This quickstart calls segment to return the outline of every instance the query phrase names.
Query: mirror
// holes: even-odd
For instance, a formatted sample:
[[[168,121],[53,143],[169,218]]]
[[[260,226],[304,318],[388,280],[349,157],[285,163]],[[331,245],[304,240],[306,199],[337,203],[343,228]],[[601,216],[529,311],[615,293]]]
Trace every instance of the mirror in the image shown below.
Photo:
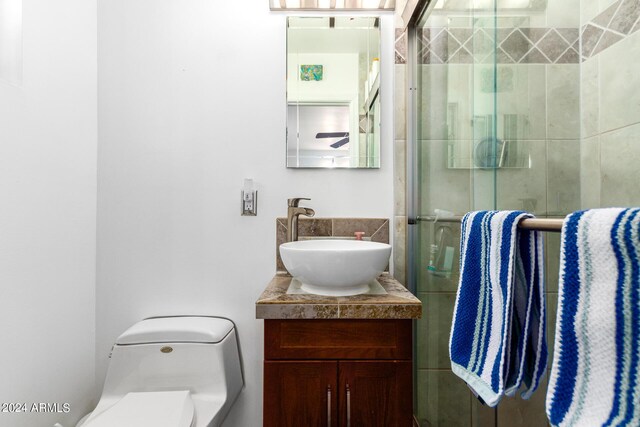
[[[310,17],[287,17],[287,143],[286,160],[288,168],[380,168],[380,136],[380,43],[379,18],[375,17],[316,16]]]

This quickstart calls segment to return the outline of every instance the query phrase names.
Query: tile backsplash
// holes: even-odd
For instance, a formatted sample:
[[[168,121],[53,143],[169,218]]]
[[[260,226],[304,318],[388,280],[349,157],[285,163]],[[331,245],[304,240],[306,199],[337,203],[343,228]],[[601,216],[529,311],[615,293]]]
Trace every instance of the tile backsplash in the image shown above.
[[[310,237],[330,237],[355,238],[353,233],[361,231],[365,232],[364,239],[384,243],[389,243],[389,219],[385,218],[299,218],[298,225],[298,230],[299,240],[303,240]],[[286,242],[287,226],[287,218],[276,218],[276,268],[278,272],[287,271],[280,258],[279,245]]]

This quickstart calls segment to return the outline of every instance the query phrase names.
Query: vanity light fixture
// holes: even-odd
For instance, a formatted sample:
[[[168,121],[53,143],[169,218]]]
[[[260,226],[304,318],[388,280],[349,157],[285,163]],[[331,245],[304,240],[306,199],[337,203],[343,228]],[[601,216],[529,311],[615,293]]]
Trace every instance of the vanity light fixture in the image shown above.
[[[396,0],[270,0],[270,10],[293,10],[297,11],[306,10],[310,11],[317,10],[339,10],[350,11],[367,10],[371,11],[388,10],[394,10]]]
[[[435,10],[460,11],[465,11],[472,10],[482,12],[492,12],[496,10],[503,11],[507,10],[511,11],[528,10],[535,11],[546,10],[548,0],[474,0],[470,3],[469,0],[438,0],[435,6]]]

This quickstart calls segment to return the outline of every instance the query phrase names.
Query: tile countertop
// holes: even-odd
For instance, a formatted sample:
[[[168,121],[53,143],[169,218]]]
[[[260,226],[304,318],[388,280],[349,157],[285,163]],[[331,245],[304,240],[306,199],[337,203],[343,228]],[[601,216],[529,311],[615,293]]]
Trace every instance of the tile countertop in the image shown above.
[[[286,294],[293,277],[285,273],[277,273],[256,302],[256,318],[261,319],[413,319],[420,318],[422,313],[422,303],[399,282],[388,274],[381,275],[377,280],[388,293],[383,295],[375,295],[367,294],[343,297],[324,296],[311,294]]]

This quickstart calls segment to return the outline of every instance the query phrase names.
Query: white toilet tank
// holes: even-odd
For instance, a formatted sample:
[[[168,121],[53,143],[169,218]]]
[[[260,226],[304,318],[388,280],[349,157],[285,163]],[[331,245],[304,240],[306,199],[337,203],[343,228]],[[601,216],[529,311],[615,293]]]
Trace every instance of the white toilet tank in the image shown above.
[[[110,416],[117,416],[118,424],[125,425],[128,411],[140,411],[131,415],[138,419],[144,415],[151,420],[155,416],[167,420],[166,415],[153,413],[155,401],[166,410],[167,402],[175,401],[179,411],[193,411],[192,421],[177,421],[175,427],[212,427],[219,426],[244,386],[235,328],[230,320],[222,318],[195,316],[148,318],[132,326],[117,339],[113,349],[103,392],[99,404],[82,426],[100,425]],[[183,415],[180,419],[186,419],[188,415]]]

